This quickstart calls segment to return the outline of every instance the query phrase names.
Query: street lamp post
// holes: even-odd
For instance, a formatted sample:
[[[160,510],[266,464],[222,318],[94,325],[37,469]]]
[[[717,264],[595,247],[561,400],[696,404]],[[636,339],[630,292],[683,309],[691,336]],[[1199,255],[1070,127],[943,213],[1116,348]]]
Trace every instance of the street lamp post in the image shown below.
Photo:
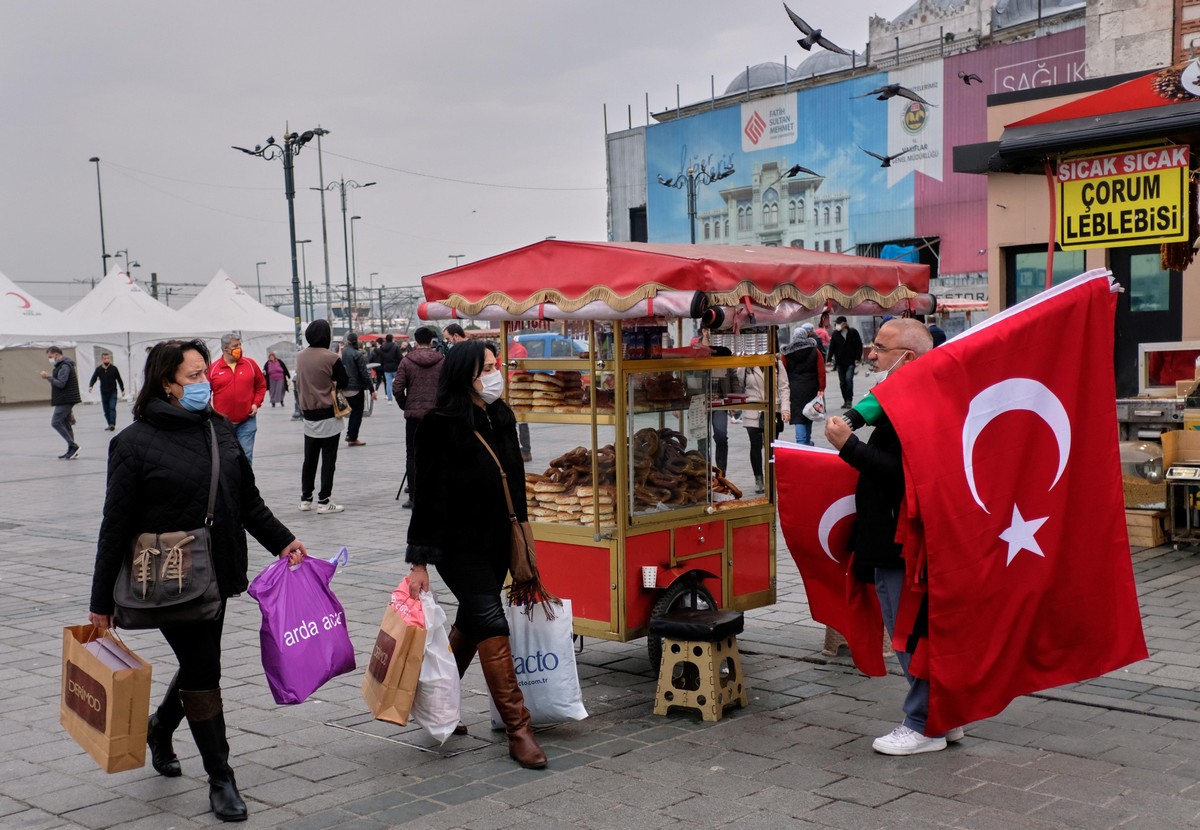
[[[353,278],[353,291],[351,299],[352,306],[356,312],[357,278],[356,253],[354,222],[363,218],[360,216],[350,216],[350,223],[351,266]]]
[[[696,243],[696,232],[697,198],[696,189],[698,184],[707,185],[731,175],[735,172],[732,163],[720,161],[713,170],[708,170],[705,162],[700,162],[698,166],[689,166],[686,173],[680,173],[672,179],[666,179],[661,175],[657,177],[658,182],[664,186],[679,189],[686,187],[687,197],[687,207],[690,229],[690,237],[692,245]]]
[[[328,130],[319,126],[313,131],[317,138],[317,142],[320,194],[324,267],[326,310],[326,317],[332,317],[331,301],[332,297],[327,226],[326,217],[325,194],[326,187],[323,176],[323,158],[321,146],[321,138],[325,135],[330,134]]]
[[[124,270],[126,274],[131,276],[131,269],[135,267],[140,267],[140,263],[136,261],[131,262],[127,249],[122,249],[109,256],[113,258],[124,258],[125,262],[125,266]]]
[[[312,284],[307,280],[306,257],[306,245],[312,243],[311,239],[298,240],[296,244],[300,247],[301,252],[302,274],[302,278],[303,284],[308,286],[309,296],[309,317],[310,323],[313,318],[312,299]]]
[[[454,259],[454,267],[457,267],[459,263],[459,260],[465,257],[465,255],[459,254],[455,254],[453,255],[448,255],[448,258]]]
[[[295,196],[293,165],[293,158],[316,134],[310,130],[301,134],[285,131],[283,143],[278,145],[273,137],[268,138],[265,146],[257,144],[254,150],[234,146],[233,148],[252,156],[257,156],[267,160],[282,159],[285,183],[285,195],[288,205],[288,217],[291,260],[294,325],[294,333],[297,353],[303,348],[301,336],[301,310],[299,273],[296,252],[296,236],[294,202]],[[296,402],[293,415],[293,420],[301,418],[298,400],[298,396],[294,396]]]
[[[343,218],[343,229],[346,277],[347,317],[347,330],[349,330],[349,304],[352,298],[349,232],[347,222],[346,188],[356,189],[374,186],[376,182],[359,183],[353,180],[347,180],[343,177],[338,180],[330,182],[324,189],[332,191],[334,187],[338,189],[341,197],[341,210]]]
[[[378,272],[371,272],[368,277],[369,281],[368,302],[369,306],[372,306],[374,301],[374,289],[373,280],[374,276],[378,275]],[[382,305],[380,308],[380,330],[382,334]]]
[[[99,164],[100,160],[99,157],[92,157],[88,160],[96,165],[97,188],[98,194],[99,214],[102,250],[102,268],[101,277],[105,276],[107,271],[107,259],[109,258],[106,249],[103,214],[102,194]]]
[[[258,302],[262,303],[260,266],[268,263],[266,261],[256,262],[256,273],[257,295]]]

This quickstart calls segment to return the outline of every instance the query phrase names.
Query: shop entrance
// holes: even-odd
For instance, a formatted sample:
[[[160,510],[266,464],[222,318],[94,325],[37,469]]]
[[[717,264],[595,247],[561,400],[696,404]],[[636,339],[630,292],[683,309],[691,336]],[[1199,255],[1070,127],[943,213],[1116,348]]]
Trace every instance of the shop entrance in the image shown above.
[[[1125,290],[1118,297],[1116,316],[1114,356],[1118,397],[1136,396],[1138,392],[1138,347],[1140,343],[1179,341],[1182,336],[1182,274],[1177,271],[1166,271],[1161,266],[1159,245],[1115,248],[1109,250],[1109,267],[1115,279]]]

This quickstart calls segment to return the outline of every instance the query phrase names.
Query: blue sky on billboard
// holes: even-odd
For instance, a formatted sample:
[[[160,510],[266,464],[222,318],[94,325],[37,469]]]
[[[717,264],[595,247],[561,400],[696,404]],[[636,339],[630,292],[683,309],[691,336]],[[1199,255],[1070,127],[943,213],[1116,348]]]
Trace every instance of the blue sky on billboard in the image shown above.
[[[723,195],[748,186],[761,165],[774,163],[781,172],[798,163],[820,174],[824,180],[816,192],[821,196],[848,194],[849,233],[842,240],[849,250],[856,242],[903,238],[913,235],[913,175],[905,175],[889,185],[888,171],[860,150],[859,146],[881,152],[889,147],[889,119],[896,117],[894,107],[861,95],[887,82],[887,74],[875,74],[775,97],[764,107],[761,101],[727,107],[652,126],[647,132],[647,166],[652,182],[658,174],[669,179],[686,170],[688,160],[731,159],[736,173],[728,178],[697,188],[697,216],[713,213],[726,205]],[[648,223],[652,241],[688,242],[690,235],[685,192],[652,185],[648,193]],[[756,110],[768,121],[772,104],[790,98],[791,107],[783,106],[779,119],[794,120],[795,129],[786,143],[747,151],[743,131]]]
[[[102,271],[95,157],[99,157],[107,251],[129,250],[134,278],[146,282],[151,272],[177,289],[170,302],[178,307],[222,267],[242,285],[253,286],[259,261],[265,292],[283,291],[291,276],[282,167],[230,150],[319,125],[332,131],[323,142],[325,181],[340,177],[379,185],[348,192],[348,213],[357,215],[355,249],[360,284],[412,285],[424,274],[492,255],[551,236],[566,239],[606,239],[605,110],[611,131],[646,123],[645,111],[660,112],[683,102],[706,100],[749,65],[772,61],[797,66],[806,56],[779,0],[617,0],[603,5],[525,0],[486,4],[415,4],[362,0],[351,3],[299,0],[284,5],[216,0],[202,4],[164,3],[157,0],[0,3],[0,26],[7,36],[0,57],[0,102],[9,125],[0,135],[5,197],[0,203],[0,271],[58,308],[79,300]],[[836,43],[862,52],[871,14],[894,18],[913,0],[871,0],[833,5],[801,0],[789,4]],[[296,219],[308,279],[319,285],[325,280],[314,141],[296,158]],[[337,193],[327,199],[330,277],[338,285],[346,278]]]

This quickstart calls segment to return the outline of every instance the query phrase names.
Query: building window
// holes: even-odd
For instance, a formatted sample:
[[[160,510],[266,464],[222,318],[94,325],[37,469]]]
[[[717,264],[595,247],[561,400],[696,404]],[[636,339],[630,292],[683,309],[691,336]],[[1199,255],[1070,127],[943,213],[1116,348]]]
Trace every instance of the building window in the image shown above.
[[[804,243],[803,239],[796,239],[791,242],[791,247],[796,248],[804,248]]]
[[[724,223],[724,232],[725,238],[729,236],[730,229],[729,220],[725,218]]]
[[[835,240],[835,246],[836,252],[841,253],[843,250],[843,241],[840,237]]]
[[[830,240],[826,239],[823,244],[823,248],[824,252],[830,252],[831,248],[830,244]]]
[[[830,225],[830,209],[827,205],[824,209],[824,221],[825,225]]]
[[[819,224],[819,208],[814,207],[814,211],[813,220],[814,224]]]
[[[703,239],[710,239],[711,229],[710,222],[706,221],[703,227]]]
[[[835,223],[839,225],[842,223],[842,207],[840,204],[835,207]]]
[[[789,224],[796,224],[797,218],[797,205],[795,200],[791,200],[789,203]]]
[[[1170,311],[1170,272],[1162,269],[1160,255],[1156,254],[1134,254],[1130,256],[1130,312]]]
[[[1007,278],[1008,284],[1009,306],[1028,299],[1045,290],[1047,256],[1045,248],[1032,251],[1007,252],[1010,258]],[[1056,285],[1084,272],[1084,251],[1066,251],[1056,250],[1054,257],[1054,268],[1052,278],[1052,284]]]
[[[721,220],[718,219],[713,223],[714,227],[714,237],[718,239],[721,237]]]

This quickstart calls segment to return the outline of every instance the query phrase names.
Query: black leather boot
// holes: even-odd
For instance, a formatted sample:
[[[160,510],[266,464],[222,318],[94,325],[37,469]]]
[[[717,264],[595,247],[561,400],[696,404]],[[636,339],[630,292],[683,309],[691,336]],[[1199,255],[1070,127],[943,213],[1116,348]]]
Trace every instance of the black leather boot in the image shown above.
[[[499,636],[486,639],[478,643],[477,647],[484,676],[496,707],[506,727],[510,756],[523,767],[531,769],[541,769],[547,765],[547,757],[534,737],[530,715],[524,704],[523,697],[516,678],[513,658],[508,637]]]
[[[246,806],[238,791],[234,774],[228,763],[229,752],[220,689],[193,692],[181,690],[180,695],[189,725],[202,758],[205,770],[209,774],[210,807],[219,819],[229,822],[246,820],[248,814]]]
[[[466,671],[476,654],[477,648],[477,643],[452,625],[449,635],[449,641],[457,666],[460,678],[464,676]],[[461,720],[454,730],[453,735],[464,735],[469,734],[467,726]]]
[[[150,750],[152,767],[161,775],[168,777],[177,777],[181,775],[181,766],[172,744],[172,736],[184,718],[184,708],[178,692],[178,671],[170,683],[163,700],[155,713],[149,719],[147,743]]]

